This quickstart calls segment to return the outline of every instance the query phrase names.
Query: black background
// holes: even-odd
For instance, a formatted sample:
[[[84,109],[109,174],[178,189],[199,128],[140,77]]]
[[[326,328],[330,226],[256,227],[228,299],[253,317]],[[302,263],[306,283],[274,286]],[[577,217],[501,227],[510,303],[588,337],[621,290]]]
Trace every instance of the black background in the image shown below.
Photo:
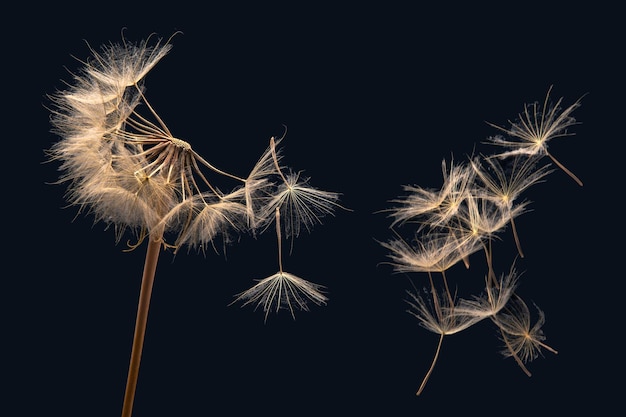
[[[621,260],[623,225],[621,205],[623,132],[623,31],[616,20],[617,11],[590,4],[562,7],[526,2],[510,8],[490,8],[380,4],[323,7],[312,3],[287,6],[233,4],[228,6],[94,5],[82,8],[38,5],[35,18],[27,7],[9,17],[4,58],[4,172],[5,264],[2,295],[4,407],[20,411],[3,415],[115,416],[121,411],[145,247],[126,254],[124,244],[115,245],[113,232],[64,206],[64,187],[48,184],[57,178],[56,164],[44,164],[44,151],[57,139],[50,131],[47,95],[61,89],[90,49],[123,38],[136,42],[153,33],[165,39],[177,31],[173,49],[146,78],[147,97],[175,135],[189,142],[205,158],[228,171],[244,176],[270,140],[289,128],[284,142],[285,164],[310,176],[312,186],[342,193],[341,203],[353,211],[341,211],[295,242],[293,254],[284,260],[286,270],[328,288],[329,304],[297,314],[295,322],[285,311],[264,321],[262,312],[229,304],[236,294],[276,270],[276,241],[271,232],[255,240],[246,235],[223,254],[163,253],[157,272],[133,416],[350,414],[403,415],[477,413],[489,415],[605,410],[619,405],[618,389],[623,386]],[[519,292],[546,312],[546,341],[560,352],[529,363],[530,379],[509,359],[502,359],[496,331],[487,321],[446,339],[436,368],[422,396],[414,395],[435,351],[438,336],[426,331],[406,311],[406,290],[425,285],[424,277],[393,274],[377,241],[390,238],[389,219],[375,211],[387,208],[405,184],[439,187],[442,160],[491,149],[480,142],[496,132],[485,121],[505,125],[529,102],[543,99],[550,85],[567,106],[584,95],[573,136],[551,142],[550,151],[586,183],[582,188],[559,170],[527,193],[534,209],[517,221],[526,256],[516,264],[523,274]],[[481,282],[484,272],[477,257],[476,269],[453,268],[448,276],[462,288]],[[507,271],[516,253],[509,231],[496,246],[500,271]]]

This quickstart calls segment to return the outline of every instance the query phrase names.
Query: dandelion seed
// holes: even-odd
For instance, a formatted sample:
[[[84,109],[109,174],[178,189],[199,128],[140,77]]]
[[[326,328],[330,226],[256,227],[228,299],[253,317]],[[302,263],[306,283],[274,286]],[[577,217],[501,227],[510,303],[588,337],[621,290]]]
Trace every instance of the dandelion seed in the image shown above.
[[[390,201],[393,203],[399,203],[398,207],[387,210],[394,219],[390,227],[403,224],[410,221],[421,218],[423,216],[440,208],[445,197],[444,193],[437,190],[423,188],[419,186],[404,186],[403,189],[408,195]]]
[[[391,260],[391,264],[396,272],[400,273],[415,272],[441,272],[446,270],[458,263],[464,257],[476,250],[476,246],[470,242],[465,244],[457,239],[453,234],[432,233],[424,236],[420,239],[416,239],[415,244],[411,245],[402,239],[393,239],[387,242],[382,242],[381,245],[389,250],[388,256]]]
[[[429,292],[430,296],[423,296],[414,292],[408,292],[410,299],[407,303],[410,307],[407,312],[416,317],[420,322],[421,326],[434,333],[442,335],[451,335],[467,329],[477,322],[477,318],[467,314],[458,314],[458,307],[453,303],[451,304],[447,295],[443,296],[433,289]]]
[[[449,288],[446,275],[446,271],[478,249],[474,241],[469,241],[461,242],[452,234],[436,234],[432,233],[424,236],[422,240],[417,240],[416,245],[413,246],[400,239],[395,239],[388,242],[384,242],[381,244],[391,252],[387,255],[390,259],[395,271],[403,273],[410,272],[427,272],[433,286],[431,272],[438,272],[442,275],[443,282],[451,304],[452,304],[452,295]]]
[[[461,207],[455,217],[457,219],[452,223],[458,226],[450,226],[450,231],[455,234],[460,241],[470,244],[474,244],[483,248],[486,258],[489,271],[489,278],[495,281],[495,275],[493,271],[492,258],[493,258],[492,247],[492,242],[500,231],[504,229],[511,219],[524,212],[525,204],[521,204],[516,206],[507,213],[503,211],[495,204],[489,200],[476,197],[472,195],[465,200],[465,204]]]
[[[510,164],[506,167],[496,159],[488,158],[483,158],[487,165],[483,167],[477,157],[471,161],[471,165],[481,183],[474,193],[480,197],[494,202],[509,219],[518,251],[521,257],[524,257],[521,247],[514,218],[514,212],[518,215],[524,211],[515,205],[522,192],[531,186],[543,181],[544,177],[551,172],[548,165],[537,168],[535,158],[523,158],[519,156],[514,156]],[[522,206],[528,203],[524,202]]]
[[[278,207],[275,210],[276,222],[275,220],[278,245],[278,257],[279,269],[277,273],[258,281],[258,283],[249,289],[237,295],[232,304],[239,301],[244,301],[242,307],[249,304],[256,304],[255,309],[261,306],[265,314],[265,321],[267,321],[268,314],[273,310],[277,312],[282,308],[288,309],[295,320],[294,307],[308,312],[308,301],[312,302],[318,305],[325,304],[327,298],[322,292],[323,286],[309,282],[293,274],[284,271],[282,261],[282,240],[280,216],[280,211]]]
[[[443,339],[445,336],[455,334],[468,328],[480,320],[469,315],[457,314],[454,302],[447,296],[440,296],[433,287],[431,291],[431,297],[424,297],[420,294],[409,292],[410,300],[407,301],[410,307],[407,311],[418,319],[421,326],[430,331],[440,335],[437,347],[431,365],[422,381],[420,386],[416,393],[419,397],[425,387],[427,382],[433,371],[441,350]]]
[[[491,123],[488,124],[511,136],[511,140],[498,135],[490,138],[489,143],[511,149],[494,156],[504,158],[517,155],[538,156],[547,156],[581,186],[583,185],[581,180],[558,161],[548,150],[548,142],[558,137],[571,136],[567,129],[577,123],[571,113],[580,106],[580,99],[565,109],[561,110],[562,97],[553,105],[549,104],[550,86],[542,107],[535,103],[531,105],[524,105],[524,111],[519,116],[519,120],[515,122],[510,122],[510,128],[501,127]]]
[[[338,194],[319,190],[308,185],[308,178],[301,178],[299,173],[289,173],[286,177],[286,182],[280,186],[278,192],[265,208],[269,211],[278,208],[282,211],[285,219],[285,232],[288,238],[293,238],[298,237],[303,226],[309,233],[316,224],[321,224],[321,218],[326,215],[333,214],[335,208],[340,206],[335,202],[338,200]]]
[[[475,240],[490,239],[496,236],[498,232],[504,229],[509,222],[511,217],[515,217],[523,212],[525,205],[520,205],[516,206],[507,212],[502,210],[495,204],[489,200],[471,195],[465,199],[465,203],[459,210],[456,215],[453,223],[459,226],[451,226],[450,230],[458,232],[461,241],[466,240]]]
[[[316,224],[322,224],[322,218],[327,215],[333,215],[336,208],[346,209],[338,204],[339,194],[334,192],[323,191],[308,185],[309,178],[301,177],[300,173],[289,172],[285,175],[279,165],[274,138],[272,138],[270,146],[276,170],[282,181],[266,205],[260,218],[271,219],[271,215],[278,209],[284,221],[284,229],[287,239],[298,237],[303,226],[309,233]]]
[[[386,211],[394,219],[390,227],[398,225],[403,225],[409,222],[420,224],[419,230],[424,229],[434,230],[447,227],[449,222],[454,218],[464,201],[470,194],[471,188],[475,175],[471,167],[463,164],[456,164],[452,160],[449,167],[445,160],[442,161],[443,184],[440,190],[422,188],[418,186],[404,186],[403,188],[407,195],[390,201],[399,205]]]
[[[328,298],[321,293],[322,286],[307,281],[292,274],[282,271],[280,271],[272,275],[259,281],[256,285],[238,295],[236,301],[240,301],[245,300],[242,306],[250,304],[256,304],[256,307],[261,307],[265,313],[265,320],[267,320],[268,314],[273,310],[277,312],[282,308],[288,309],[295,320],[294,308],[297,308],[301,310],[308,311],[308,302],[312,302],[318,305],[325,304]]]
[[[244,220],[247,213],[247,208],[241,201],[241,191],[234,191],[234,193],[218,198],[209,193],[195,195],[182,201],[168,212],[166,216],[162,218],[161,223],[166,232],[172,230],[182,230],[177,236],[174,247],[179,248],[185,245],[203,250],[208,244],[213,243],[216,236],[220,236],[228,243],[230,231],[241,232],[245,230]]]
[[[432,228],[445,226],[455,217],[466,199],[470,196],[471,187],[475,178],[475,174],[472,168],[466,164],[456,164],[451,160],[449,169],[445,160],[442,160],[442,167],[444,182],[441,190],[442,200],[438,209],[427,213],[428,218],[423,222]]]
[[[461,299],[458,306],[455,310],[456,314],[461,315],[466,315],[481,320],[488,317],[495,317],[507,304],[514,293],[517,286],[519,276],[513,265],[508,274],[502,274],[497,285],[490,285],[487,277],[485,281],[486,285],[485,294],[468,299]]]
[[[506,347],[501,353],[506,357],[513,356],[517,358],[523,363],[529,362],[537,358],[541,353],[541,349],[543,348],[555,354],[559,353],[543,342],[546,338],[541,328],[545,322],[545,314],[535,305],[538,314],[538,318],[534,325],[531,322],[531,318],[529,309],[527,305],[519,296],[511,298],[504,310],[495,316],[494,321],[502,331],[502,337]]]

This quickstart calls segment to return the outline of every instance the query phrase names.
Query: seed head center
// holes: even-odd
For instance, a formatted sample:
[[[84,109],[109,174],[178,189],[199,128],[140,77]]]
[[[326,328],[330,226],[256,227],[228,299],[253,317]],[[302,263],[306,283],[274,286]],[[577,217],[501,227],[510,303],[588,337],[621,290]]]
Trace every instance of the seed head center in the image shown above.
[[[180,139],[174,138],[170,138],[170,141],[176,146],[188,151],[191,150],[191,145],[187,142]]]

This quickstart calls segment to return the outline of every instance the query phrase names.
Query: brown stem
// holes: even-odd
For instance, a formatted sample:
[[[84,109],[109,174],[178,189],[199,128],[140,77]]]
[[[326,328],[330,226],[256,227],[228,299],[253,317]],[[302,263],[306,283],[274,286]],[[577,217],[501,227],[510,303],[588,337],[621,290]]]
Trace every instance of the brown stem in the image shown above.
[[[500,331],[502,336],[502,340],[503,340],[507,349],[518,365],[521,369],[528,377],[532,376],[531,372],[528,370],[511,345],[506,335],[504,330],[501,325],[495,317],[492,317],[493,322],[496,324]]]
[[[552,155],[546,151],[546,153],[554,163],[573,179],[577,182],[578,185],[583,186],[583,184],[581,180],[574,174],[563,165]]]
[[[483,242],[481,241],[485,253],[488,270],[488,274],[489,282],[499,288],[493,267],[492,258],[492,252],[491,237],[488,241],[489,247]]]
[[[452,296],[448,285],[447,278],[445,272],[445,270],[442,270],[441,272],[443,279],[445,290],[450,304],[450,308],[454,309],[454,300]]]
[[[433,300],[433,304],[438,320],[443,320],[443,315],[440,304],[438,295],[435,288],[434,283],[431,272],[429,271],[428,270],[428,275],[431,287],[431,291]]]
[[[521,244],[519,238],[517,230],[513,216],[510,217],[510,221],[512,228],[512,230],[517,248],[519,254],[521,258],[525,258],[521,248]]]
[[[130,417],[132,412],[141,358],[152,290],[161,244],[162,243],[160,239],[155,240],[150,237],[147,250],[144,267],[136,320],[129,368],[122,413],[122,417]]]
[[[282,275],[283,272],[282,257],[282,240],[281,233],[280,216],[280,212],[278,206],[275,211],[276,231],[278,243],[278,253],[279,271]]]
[[[559,352],[548,345],[542,342],[538,341],[537,342],[538,344],[551,352],[555,354],[559,354],[557,353]]]
[[[441,348],[443,340],[445,334],[442,333],[440,336],[437,348],[432,362],[430,367],[421,384],[417,392],[416,391],[416,396],[419,396],[423,390],[429,378],[432,373],[438,358]]]

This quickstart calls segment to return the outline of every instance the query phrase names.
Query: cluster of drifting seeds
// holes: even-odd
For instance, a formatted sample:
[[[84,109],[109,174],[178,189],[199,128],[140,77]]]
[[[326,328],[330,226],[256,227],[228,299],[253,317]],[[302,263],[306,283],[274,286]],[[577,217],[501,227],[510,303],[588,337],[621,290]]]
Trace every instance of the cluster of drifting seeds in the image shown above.
[[[381,244],[389,251],[388,255],[396,273],[427,273],[429,286],[423,293],[409,292],[409,312],[416,317],[424,328],[439,335],[439,342],[431,365],[416,393],[421,394],[437,361],[444,336],[457,333],[487,318],[496,325],[503,344],[502,355],[512,357],[526,374],[531,375],[524,364],[537,358],[542,349],[557,353],[544,342],[545,338],[541,328],[544,323],[544,313],[535,306],[538,318],[533,325],[529,307],[516,293],[519,275],[513,264],[508,272],[498,276],[494,270],[492,241],[510,225],[520,258],[524,256],[514,220],[526,211],[528,201],[522,199],[523,192],[533,185],[544,180],[552,171],[550,163],[542,164],[542,160],[547,157],[582,186],[582,182],[548,152],[548,142],[554,138],[570,135],[566,130],[577,122],[570,114],[580,105],[580,100],[563,110],[560,106],[561,100],[550,106],[548,93],[542,106],[537,104],[527,105],[517,119],[508,129],[493,125],[504,134],[489,138],[488,143],[506,148],[503,152],[487,156],[472,156],[462,163],[442,162],[443,184],[440,189],[430,189],[417,186],[404,186],[405,195],[392,201],[396,207],[386,210],[392,219],[392,228],[395,237]],[[456,297],[456,293],[450,289],[445,271],[462,261],[468,269],[470,256],[476,252],[483,252],[488,266],[483,294],[466,299]],[[412,236],[407,241],[400,232],[408,228]],[[441,275],[441,285],[436,283],[433,274]]]

